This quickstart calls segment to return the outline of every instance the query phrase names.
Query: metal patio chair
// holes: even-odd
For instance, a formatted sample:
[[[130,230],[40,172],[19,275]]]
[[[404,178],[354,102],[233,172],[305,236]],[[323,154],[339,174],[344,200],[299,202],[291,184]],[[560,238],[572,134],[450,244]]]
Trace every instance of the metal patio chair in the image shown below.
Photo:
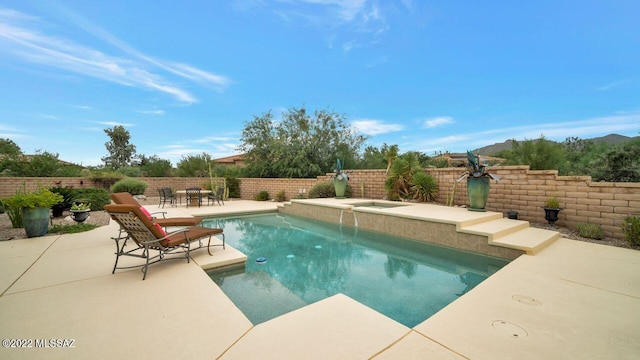
[[[222,205],[224,205],[224,194],[225,188],[223,187],[218,187],[215,193],[208,195],[207,200],[207,204],[208,206],[210,202],[214,202],[215,204],[216,200],[219,206],[221,201],[222,201]]]
[[[184,255],[189,263],[190,259],[190,251],[204,247],[203,239],[208,238],[207,251],[211,255],[211,246],[221,246],[225,250],[225,240],[223,230],[219,228],[209,228],[197,226],[191,226],[168,233],[159,225],[151,221],[141,210],[139,206],[134,205],[110,204],[103,207],[120,226],[120,234],[114,238],[117,247],[116,258],[112,274],[118,269],[125,269],[137,267],[142,267],[143,279],[145,281],[149,265],[162,260],[178,259],[182,257],[166,258],[166,255],[180,253]],[[130,256],[145,259],[145,263],[141,265],[118,267],[118,262],[121,256]],[[211,238],[215,235],[222,235],[222,244],[211,245]],[[125,251],[130,239],[135,243],[134,247],[129,246]],[[191,248],[193,243],[197,243],[197,247]]]
[[[191,187],[186,189],[186,206],[189,207],[189,205],[194,205],[196,202],[199,208],[202,204],[202,196],[201,189],[197,187]]]

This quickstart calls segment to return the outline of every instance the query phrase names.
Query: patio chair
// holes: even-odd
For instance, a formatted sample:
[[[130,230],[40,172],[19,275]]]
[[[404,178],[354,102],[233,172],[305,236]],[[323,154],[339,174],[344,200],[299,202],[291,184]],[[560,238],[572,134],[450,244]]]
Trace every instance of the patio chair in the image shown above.
[[[174,226],[194,226],[199,224],[204,219],[201,217],[182,217],[166,218],[166,212],[159,212],[149,213],[129,192],[111,193],[111,200],[116,204],[125,204],[139,206],[145,214],[150,220],[164,228]],[[153,216],[160,213],[161,218]]]
[[[158,207],[162,206],[163,209],[166,203],[166,202],[170,202],[170,205],[173,206],[176,199],[176,197],[171,188],[166,187],[164,188],[158,188],[158,191],[160,198]]]
[[[148,219],[139,206],[126,204],[110,204],[103,207],[120,226],[121,230],[119,236],[114,238],[117,247],[116,258],[112,274],[118,269],[124,269],[142,267],[143,279],[145,281],[149,265],[162,260],[177,259],[182,257],[164,258],[168,255],[182,252],[190,263],[190,251],[204,247],[203,239],[208,238],[207,251],[211,255],[211,246],[221,246],[225,250],[225,242],[223,230],[218,228],[208,228],[197,226],[192,226],[168,233],[159,225]],[[118,267],[118,262],[121,256],[129,256],[146,259],[145,263],[141,265]],[[215,235],[222,235],[222,244],[211,245],[211,238]],[[134,248],[125,249],[129,240],[132,240],[135,244]],[[197,242],[198,246],[192,249],[192,244]]]
[[[202,204],[202,196],[201,189],[197,187],[191,187],[186,189],[186,206],[189,207],[189,205],[194,205],[196,202],[199,208]]]
[[[210,201],[215,203],[216,200],[219,206],[221,201],[222,201],[222,205],[224,205],[224,192],[225,188],[223,187],[218,187],[215,193],[209,194],[207,200],[207,204],[208,206]]]

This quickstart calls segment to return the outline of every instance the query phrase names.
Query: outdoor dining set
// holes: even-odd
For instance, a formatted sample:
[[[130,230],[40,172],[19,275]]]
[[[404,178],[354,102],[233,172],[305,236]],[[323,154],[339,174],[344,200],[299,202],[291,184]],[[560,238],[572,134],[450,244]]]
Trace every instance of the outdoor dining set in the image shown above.
[[[158,192],[160,197],[159,203],[159,207],[164,207],[167,202],[169,202],[170,206],[177,206],[182,204],[182,197],[185,197],[186,206],[202,206],[205,198],[207,202],[207,206],[217,203],[220,205],[224,205],[224,187],[220,186],[215,191],[202,189],[198,187],[190,187],[183,190],[173,191],[170,187],[158,188]]]

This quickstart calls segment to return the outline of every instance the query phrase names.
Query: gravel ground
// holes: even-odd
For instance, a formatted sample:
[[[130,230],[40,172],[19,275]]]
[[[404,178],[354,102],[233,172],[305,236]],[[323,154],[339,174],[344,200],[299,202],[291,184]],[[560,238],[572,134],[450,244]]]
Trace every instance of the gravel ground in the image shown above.
[[[560,232],[563,237],[571,239],[606,245],[627,248],[632,248],[640,250],[638,247],[632,247],[625,241],[612,238],[606,238],[602,240],[598,240],[580,237],[576,231],[567,228],[556,226],[551,226],[547,224],[534,223],[530,223],[530,226],[552,230]],[[12,228],[10,220],[7,214],[0,214],[0,241],[13,240],[27,238],[23,228]],[[110,219],[108,215],[105,211],[92,211],[86,223],[102,226],[109,224]],[[75,223],[69,216],[70,212],[65,212],[61,218],[56,218],[52,220],[54,225],[74,224]],[[154,204],[157,202],[152,198],[147,198],[143,205],[150,204]]]
[[[26,238],[26,234],[24,228],[12,228],[11,222],[7,214],[0,214],[0,241],[22,239]],[[108,225],[110,220],[109,215],[104,211],[91,211],[89,217],[85,222],[89,224],[95,224],[101,226]],[[53,225],[72,225],[76,223],[70,216],[70,212],[65,212],[62,217],[52,219]]]

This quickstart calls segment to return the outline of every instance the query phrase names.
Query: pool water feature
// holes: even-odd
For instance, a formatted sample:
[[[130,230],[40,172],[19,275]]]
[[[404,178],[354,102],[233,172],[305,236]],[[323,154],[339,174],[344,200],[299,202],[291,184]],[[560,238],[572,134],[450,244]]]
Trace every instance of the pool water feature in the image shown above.
[[[508,260],[472,253],[335,224],[320,222],[289,215],[268,214],[235,218],[205,219],[204,226],[223,227],[227,243],[249,256],[244,268],[225,271],[210,271],[209,275],[248,318],[255,325],[336,294],[342,293],[409,327],[417,325],[506,265]]]

